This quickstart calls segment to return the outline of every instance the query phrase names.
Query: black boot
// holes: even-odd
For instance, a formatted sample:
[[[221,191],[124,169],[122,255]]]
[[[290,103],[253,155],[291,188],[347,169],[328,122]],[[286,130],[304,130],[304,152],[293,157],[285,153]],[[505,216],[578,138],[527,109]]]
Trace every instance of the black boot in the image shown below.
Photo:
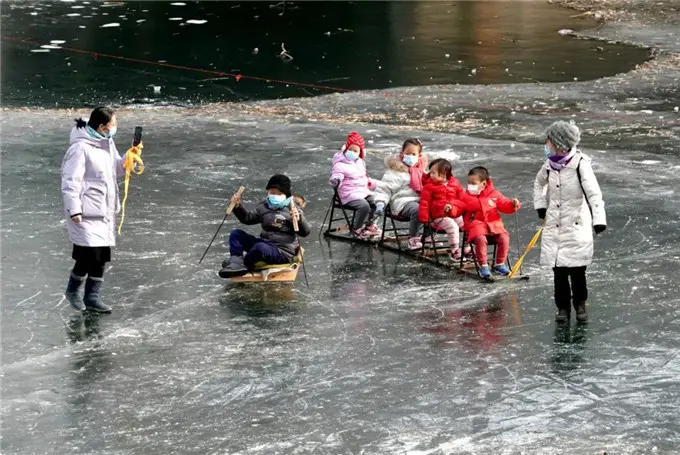
[[[574,306],[576,314],[576,318],[577,322],[582,323],[587,323],[589,318],[588,313],[586,307],[586,301],[583,301],[579,302],[574,302]]]
[[[87,310],[90,311],[102,313],[111,313],[112,308],[102,303],[100,299],[100,293],[103,282],[103,278],[92,278],[88,277],[86,281],[85,288],[84,304]]]
[[[558,309],[558,311],[556,314],[555,318],[555,322],[560,323],[565,323],[569,322],[570,318],[570,311],[569,309],[561,308],[562,309]]]
[[[82,299],[80,295],[83,285],[85,281],[85,277],[80,277],[71,272],[65,293],[65,297],[74,309],[81,311],[85,311],[85,306]]]
[[[223,278],[228,278],[233,277],[242,276],[248,273],[248,271],[244,263],[244,258],[237,256],[231,256],[228,261],[219,272],[219,276]]]

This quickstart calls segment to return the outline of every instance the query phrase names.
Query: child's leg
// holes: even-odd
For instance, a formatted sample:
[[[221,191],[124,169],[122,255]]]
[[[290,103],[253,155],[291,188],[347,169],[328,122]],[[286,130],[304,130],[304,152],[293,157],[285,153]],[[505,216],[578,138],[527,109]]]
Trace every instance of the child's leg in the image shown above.
[[[586,266],[581,267],[572,267],[567,270],[571,279],[571,290],[573,297],[573,302],[574,306],[580,303],[584,303],[587,301],[588,295],[586,277]]]
[[[460,216],[454,219],[454,220],[458,226],[460,230],[462,230],[464,225],[464,221],[462,216]]]
[[[262,240],[257,237],[251,235],[240,229],[234,229],[229,236],[229,242],[230,252],[231,256],[238,257],[242,257],[244,251],[249,251],[253,246],[256,242]]]
[[[565,267],[553,267],[554,275],[554,296],[556,307],[560,310],[564,310],[569,311],[571,302],[571,291],[569,281],[569,268]]]
[[[487,253],[488,241],[486,235],[481,235],[472,240],[475,246],[475,252],[478,264],[482,266],[488,265]]]
[[[399,215],[409,219],[409,237],[412,238],[417,236],[418,234],[419,223],[418,219],[419,203],[414,201],[406,204],[399,214]]]
[[[451,218],[447,217],[444,217],[434,220],[435,225],[440,229],[446,230],[448,242],[451,250],[455,250],[459,248],[459,229],[457,223]]]
[[[244,259],[244,263],[249,270],[252,270],[257,262],[264,262],[268,264],[286,264],[291,260],[286,256],[275,246],[265,241],[258,241],[246,255]]]
[[[496,248],[496,256],[495,265],[505,264],[508,257],[509,248],[510,242],[510,238],[508,233],[503,233],[495,236]]]
[[[348,202],[345,206],[355,210],[354,222],[352,227],[355,231],[363,227],[368,219],[371,209],[368,201],[364,199],[359,199]]]
[[[375,216],[376,204],[373,196],[369,194],[365,199],[369,205],[370,209],[369,214],[368,221],[369,225],[375,221]]]

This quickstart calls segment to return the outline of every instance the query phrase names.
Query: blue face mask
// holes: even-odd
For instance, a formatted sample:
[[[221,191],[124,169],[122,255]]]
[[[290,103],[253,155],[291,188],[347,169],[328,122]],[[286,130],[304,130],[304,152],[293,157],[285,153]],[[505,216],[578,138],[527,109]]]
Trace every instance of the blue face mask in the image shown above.
[[[360,156],[359,153],[352,151],[347,150],[345,153],[346,158],[351,161],[356,161],[359,157]]]
[[[286,206],[290,203],[290,198],[286,198],[286,195],[281,195],[269,194],[267,197],[267,202],[270,208],[282,208]]]
[[[553,154],[550,149],[547,145],[548,144],[544,144],[544,154],[546,159],[553,155]]]
[[[402,160],[404,163],[405,164],[410,167],[416,164],[418,160],[418,157],[414,155],[404,155]]]

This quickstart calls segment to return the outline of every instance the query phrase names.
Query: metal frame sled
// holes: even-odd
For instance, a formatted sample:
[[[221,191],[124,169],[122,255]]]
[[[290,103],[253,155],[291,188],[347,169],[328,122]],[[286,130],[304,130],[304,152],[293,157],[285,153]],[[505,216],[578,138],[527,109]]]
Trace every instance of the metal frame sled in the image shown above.
[[[376,245],[380,240],[359,239],[352,232],[352,228],[356,214],[356,210],[342,204],[336,188],[333,195],[328,209],[321,226],[319,239],[322,233],[325,237],[331,237],[340,240],[367,244]],[[333,227],[333,222],[345,221],[346,225],[337,226]],[[336,211],[341,211],[341,215],[336,217]],[[323,229],[328,219],[328,224],[326,230]]]
[[[259,263],[255,264],[255,271],[246,274],[241,276],[227,278],[233,282],[242,283],[253,283],[257,282],[268,283],[295,282],[299,270],[303,259],[302,258],[304,251],[301,247],[290,263],[286,264],[271,264]]]

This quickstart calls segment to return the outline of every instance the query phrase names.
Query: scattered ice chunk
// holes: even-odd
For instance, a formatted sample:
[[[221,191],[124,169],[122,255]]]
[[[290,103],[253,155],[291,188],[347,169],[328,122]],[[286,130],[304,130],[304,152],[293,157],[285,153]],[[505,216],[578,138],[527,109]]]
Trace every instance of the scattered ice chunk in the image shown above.
[[[653,114],[653,111],[651,110],[641,110],[641,113],[648,114]]]
[[[57,45],[62,44],[63,44],[67,41],[63,40],[51,40],[50,43],[53,44]]]
[[[259,53],[259,49],[257,47],[253,49],[252,52],[253,55],[257,55]]]
[[[171,6],[186,6],[186,3],[180,2],[175,2],[171,3]]]
[[[557,32],[561,35],[569,35],[575,32],[571,29],[561,29]]]
[[[79,28],[84,29],[86,28],[86,26],[80,25]]]
[[[329,31],[328,31],[324,33],[326,36],[331,36],[331,32]]]
[[[146,21],[146,19],[139,19],[135,22],[140,23],[142,23]]]
[[[50,44],[46,45],[41,45],[41,48],[46,49],[61,49],[61,47],[56,45]]]
[[[477,69],[475,68],[474,67],[471,71],[471,74],[475,74],[477,73]]]
[[[28,13],[33,16],[37,16],[38,14],[38,12],[30,12],[32,13]]]
[[[78,13],[77,13],[70,13],[65,16],[70,17],[77,17],[82,15]]]
[[[83,9],[86,7],[82,5],[75,5],[70,8],[75,9]]]
[[[207,23],[207,20],[204,20],[193,19],[186,21],[187,24],[191,24],[200,25]]]
[[[676,106],[675,108],[674,106],[674,111],[677,112],[679,112],[680,111],[680,107]]]
[[[172,17],[168,19],[171,21],[180,21],[184,18],[178,17]]]
[[[153,90],[154,94],[160,94],[161,92],[161,86],[153,86]]]
[[[49,49],[32,49],[31,52],[38,53],[45,53],[50,52]]]
[[[120,23],[117,23],[113,22],[115,23],[108,23],[101,26],[99,27],[102,28],[108,28],[119,27],[120,25]]]
[[[450,54],[448,53],[446,53],[445,56],[445,58],[450,58]]]

